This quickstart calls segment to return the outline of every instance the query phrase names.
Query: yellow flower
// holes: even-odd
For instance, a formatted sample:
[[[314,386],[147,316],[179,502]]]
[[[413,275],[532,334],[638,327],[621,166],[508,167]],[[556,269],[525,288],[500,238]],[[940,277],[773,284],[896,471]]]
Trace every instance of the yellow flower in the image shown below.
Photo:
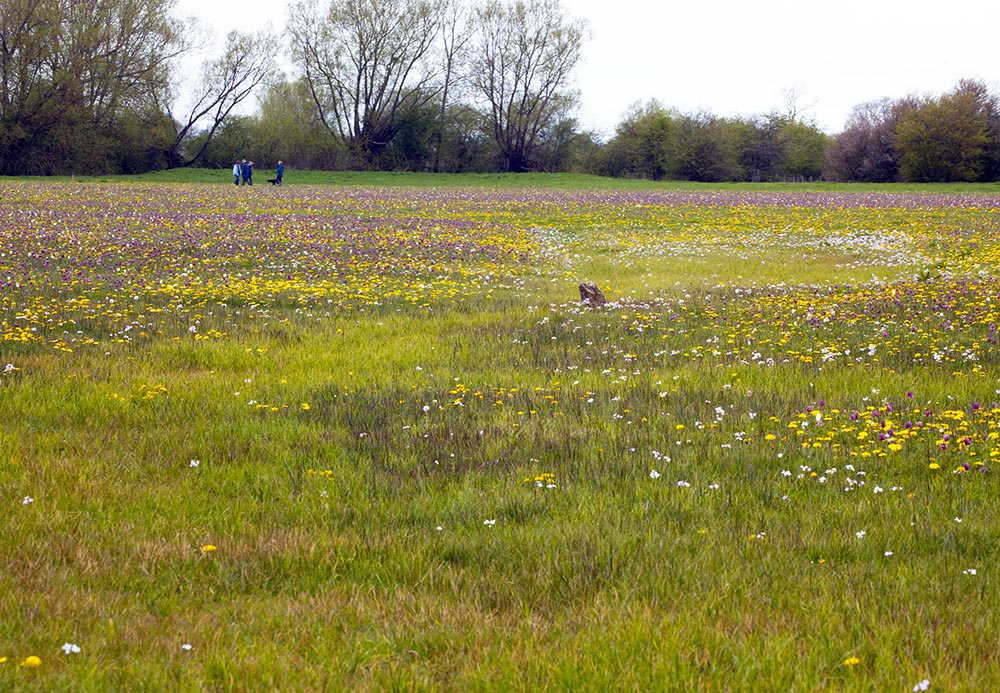
[[[310,410],[310,405],[307,403],[302,403],[301,408],[303,411],[307,411]]]
[[[39,657],[33,655],[27,657],[21,664],[22,667],[32,668],[36,668],[41,665],[41,661]]]
[[[217,551],[217,547],[211,544],[207,544],[203,546],[202,545],[201,549],[203,553],[208,553]]]
[[[929,469],[934,470],[940,469],[940,465],[937,463],[930,463],[929,465]]]
[[[855,656],[851,656],[844,660],[843,665],[849,667],[855,666],[860,664],[861,660]]]

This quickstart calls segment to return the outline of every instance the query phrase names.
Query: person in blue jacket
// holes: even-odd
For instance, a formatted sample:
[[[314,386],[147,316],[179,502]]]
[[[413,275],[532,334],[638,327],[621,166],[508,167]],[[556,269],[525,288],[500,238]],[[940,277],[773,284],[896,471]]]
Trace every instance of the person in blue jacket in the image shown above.
[[[284,167],[283,162],[279,160],[278,163],[276,173],[276,185],[281,187],[282,183],[283,175],[284,171]]]
[[[245,158],[242,162],[241,167],[242,185],[252,185],[251,176],[251,171],[250,164]]]

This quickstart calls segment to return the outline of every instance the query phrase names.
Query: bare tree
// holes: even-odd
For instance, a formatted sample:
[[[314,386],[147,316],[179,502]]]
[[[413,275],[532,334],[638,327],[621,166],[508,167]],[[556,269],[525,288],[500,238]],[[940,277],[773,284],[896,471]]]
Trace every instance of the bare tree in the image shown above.
[[[805,120],[805,113],[812,110],[818,103],[814,100],[803,104],[803,99],[807,93],[802,88],[795,86],[787,87],[782,90],[782,100],[785,110],[783,115],[788,119],[796,122],[801,120]]]
[[[199,80],[184,115],[179,119],[175,117],[176,136],[171,151],[171,164],[175,166],[189,166],[201,158],[216,132],[233,111],[253,93],[255,89],[273,73],[275,66],[269,44],[274,40],[266,33],[252,35],[233,31],[228,35],[226,45],[222,55],[205,63]],[[197,128],[206,123],[203,129],[208,136],[201,138],[199,148],[193,153],[183,154],[184,145]]]
[[[565,19],[559,0],[522,0],[509,4],[496,0],[488,0],[477,12],[478,44],[470,65],[471,82],[488,109],[487,117],[498,149],[508,171],[530,170],[532,154],[544,129],[552,125],[576,100],[567,90],[572,71],[579,62],[587,30],[585,22]]]
[[[435,134],[433,164],[434,173],[439,171],[446,116],[454,87],[462,81],[463,76],[459,68],[466,55],[468,46],[474,37],[469,22],[469,7],[460,0],[445,0],[442,6],[441,41],[442,75],[437,129]]]
[[[290,9],[289,28],[298,62],[308,83],[319,117],[328,131],[347,145],[361,164],[369,165],[392,138],[399,114],[406,109],[422,107],[436,94],[437,68],[426,59],[440,30],[441,0],[332,0],[328,6],[315,7],[309,1],[300,1]]]

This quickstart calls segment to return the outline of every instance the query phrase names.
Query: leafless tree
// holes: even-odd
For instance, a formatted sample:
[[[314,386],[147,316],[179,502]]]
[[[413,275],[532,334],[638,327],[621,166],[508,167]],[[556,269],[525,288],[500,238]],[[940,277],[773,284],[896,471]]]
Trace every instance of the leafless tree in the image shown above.
[[[435,135],[433,169],[436,173],[439,169],[446,115],[455,87],[461,83],[464,76],[460,69],[473,37],[470,21],[469,7],[460,0],[444,0],[442,7],[441,37],[442,79],[441,83],[437,130]]]
[[[178,130],[172,149],[172,164],[176,166],[187,166],[196,162],[202,155],[216,132],[230,114],[253,93],[255,89],[273,73],[275,65],[270,45],[274,40],[267,33],[247,34],[233,31],[229,34],[222,55],[204,64],[200,78],[196,83],[195,91],[188,97],[189,103],[183,116],[179,118],[172,116]],[[192,153],[183,154],[184,145],[196,129],[205,131],[208,136],[201,139],[201,146]]]
[[[568,91],[572,71],[579,62],[587,28],[583,21],[566,19],[559,0],[519,0],[511,4],[495,0],[489,0],[476,11],[478,42],[470,63],[471,83],[486,105],[488,119],[496,145],[508,171],[530,170],[532,153],[542,132],[574,103],[576,97]]]
[[[297,61],[308,83],[319,116],[327,130],[346,144],[362,165],[370,163],[392,138],[398,117],[404,110],[423,106],[433,98],[437,90],[438,68],[428,59],[442,23],[441,0],[333,0],[326,6],[315,6],[306,0],[291,6],[289,25]]]

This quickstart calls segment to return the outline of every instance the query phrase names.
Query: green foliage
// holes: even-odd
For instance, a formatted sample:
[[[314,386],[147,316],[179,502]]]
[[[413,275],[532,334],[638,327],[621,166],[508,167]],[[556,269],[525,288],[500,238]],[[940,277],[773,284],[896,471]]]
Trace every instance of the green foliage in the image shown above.
[[[180,43],[180,26],[169,14],[166,0],[139,3],[134,0],[112,0],[96,3],[80,3],[61,0],[7,0],[2,6],[3,27],[0,34],[0,173],[9,175],[119,172],[115,165],[137,166],[143,161],[153,168],[160,164],[162,108],[169,82],[165,65]],[[150,133],[142,137],[135,127],[136,120],[152,124]]]
[[[691,118],[687,117],[678,119],[676,127],[676,161],[675,174],[678,179],[703,182],[717,182],[738,180],[740,176],[735,130],[728,121],[709,116]]]
[[[916,182],[940,181],[944,182],[980,180],[985,170],[990,123],[988,117],[976,95],[967,91],[957,91],[921,105],[907,112],[896,127],[895,144],[900,151],[900,173],[904,180]]]
[[[616,177],[634,177],[658,180],[665,178],[674,168],[674,155],[673,142],[674,116],[658,102],[654,100],[644,105],[634,104],[616,129],[616,135],[607,146],[604,156],[605,163],[601,173]]]

